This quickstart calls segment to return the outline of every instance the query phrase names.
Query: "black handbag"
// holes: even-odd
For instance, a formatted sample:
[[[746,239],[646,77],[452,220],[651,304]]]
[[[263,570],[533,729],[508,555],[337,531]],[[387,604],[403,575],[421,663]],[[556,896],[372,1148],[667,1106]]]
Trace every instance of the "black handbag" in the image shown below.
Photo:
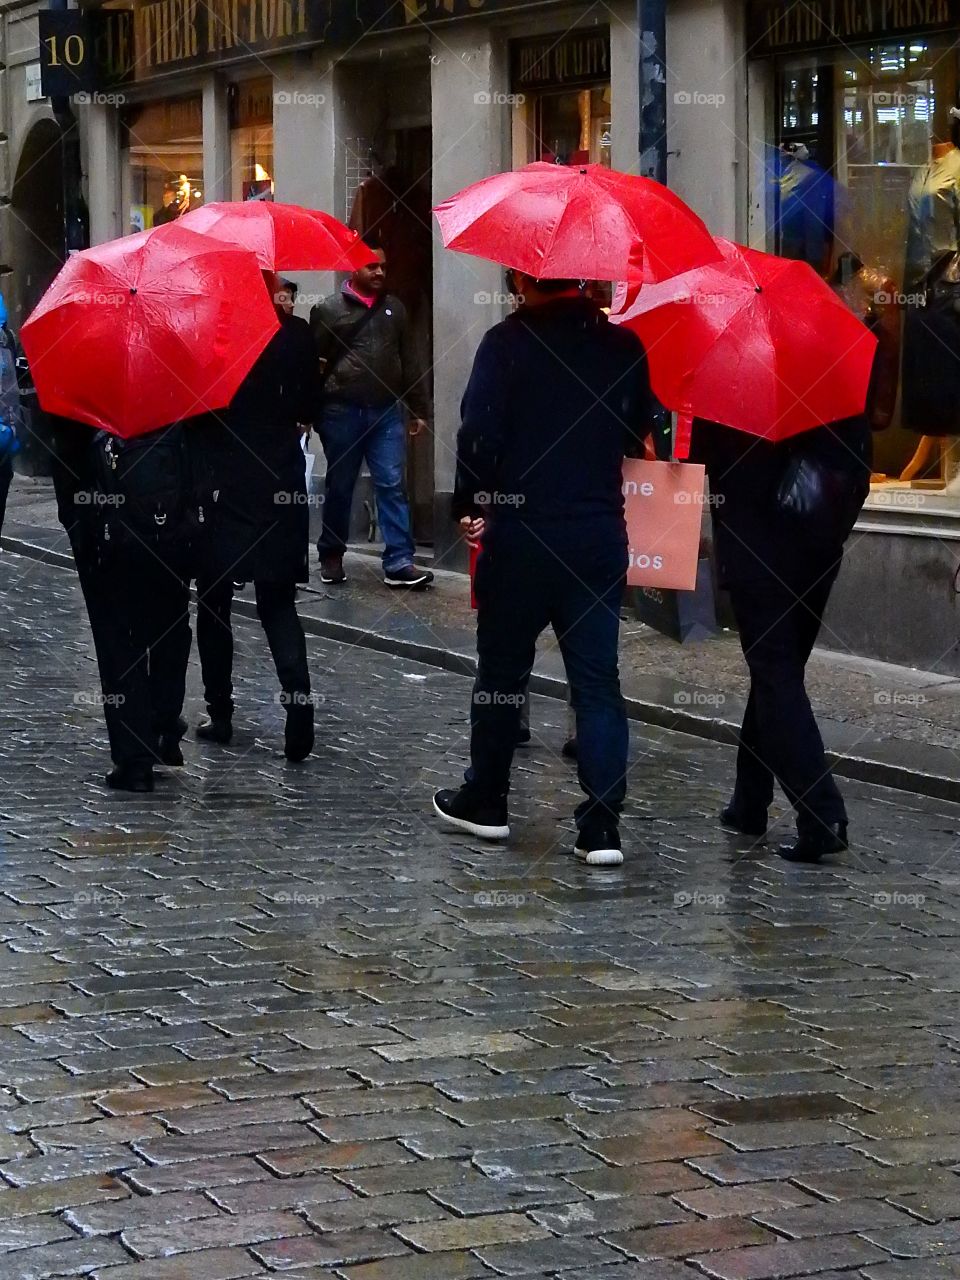
[[[790,454],[778,487],[776,498],[777,507],[796,535],[814,543],[841,547],[852,532],[869,491],[869,474],[866,469],[856,470],[831,465],[813,453],[798,448]]]

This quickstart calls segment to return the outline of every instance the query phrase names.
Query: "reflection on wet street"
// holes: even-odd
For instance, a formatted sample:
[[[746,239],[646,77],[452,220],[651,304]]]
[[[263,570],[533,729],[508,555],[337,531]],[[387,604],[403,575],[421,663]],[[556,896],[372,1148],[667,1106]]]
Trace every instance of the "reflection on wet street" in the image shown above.
[[[854,850],[820,869],[799,869],[723,834],[714,822],[732,770],[732,752],[709,743],[635,727],[623,868],[586,869],[570,855],[576,777],[559,755],[566,709],[559,702],[533,701],[533,746],[518,754],[511,847],[497,850],[439,832],[429,812],[429,794],[462,771],[468,680],[380,654],[311,640],[311,663],[319,699],[317,756],[296,768],[280,755],[281,719],[259,628],[238,627],[238,733],[229,749],[186,742],[186,768],[165,771],[154,796],[115,798],[100,785],[106,754],[91,646],[72,574],[4,554],[0,589],[3,987],[0,993],[0,1244],[2,1280],[81,1274],[100,1280],[229,1280],[287,1272],[304,1280],[460,1280],[489,1275],[557,1276],[572,1280],[765,1280],[793,1276],[905,1280],[960,1276],[960,1025],[958,809],[945,803],[849,783]],[[192,670],[190,719],[202,709]]]

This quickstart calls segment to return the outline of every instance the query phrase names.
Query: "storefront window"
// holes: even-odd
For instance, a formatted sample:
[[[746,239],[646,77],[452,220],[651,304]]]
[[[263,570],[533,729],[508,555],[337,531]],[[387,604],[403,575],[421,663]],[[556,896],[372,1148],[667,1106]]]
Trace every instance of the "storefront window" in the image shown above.
[[[512,41],[510,49],[510,87],[515,111],[514,164],[519,165],[535,160],[565,164],[601,163],[609,166],[611,147],[611,95],[609,61],[609,29],[602,27],[571,31],[565,34]]]
[[[203,150],[201,97],[197,95],[126,106],[121,115],[123,207],[128,211],[127,232],[139,231],[171,221],[203,203]]]
[[[598,163],[610,165],[610,86],[557,93],[544,93],[536,96],[533,113],[534,149],[537,160],[567,164]]]
[[[235,200],[272,200],[274,196],[274,165],[273,110],[274,78],[269,76],[240,82],[230,88],[231,157],[231,198]]]
[[[891,41],[776,60],[778,134],[766,157],[770,247],[786,256],[804,259],[823,275],[875,332],[880,343],[869,409],[875,432],[876,490],[907,487],[960,494],[960,124],[957,45],[942,37],[904,37]]]

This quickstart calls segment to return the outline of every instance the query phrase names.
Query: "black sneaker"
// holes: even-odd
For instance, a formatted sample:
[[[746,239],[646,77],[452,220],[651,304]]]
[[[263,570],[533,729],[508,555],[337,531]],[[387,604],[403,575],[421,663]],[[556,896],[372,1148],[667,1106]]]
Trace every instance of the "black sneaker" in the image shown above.
[[[849,847],[848,832],[848,825],[846,821],[827,825],[822,825],[799,834],[795,844],[782,846],[778,851],[780,857],[791,862],[817,864],[823,856],[844,851]]]
[[[433,797],[433,806],[436,813],[450,825],[482,839],[494,841],[507,839],[510,835],[506,798],[496,801],[478,800],[474,792],[466,784],[458,790],[438,790]]]
[[[314,708],[309,694],[291,695],[297,700],[289,702],[286,709],[284,752],[287,759],[294,763],[301,763],[311,754],[315,742],[314,719]]]
[[[176,734],[164,734],[159,737],[157,755],[159,762],[170,767],[181,767],[185,764],[180,744],[181,738]]]
[[[321,560],[320,579],[323,584],[330,585],[341,585],[347,581],[347,577],[343,567],[342,556],[323,556]]]
[[[565,741],[561,749],[561,756],[565,759],[572,761],[577,761],[578,757],[578,745],[576,737],[571,737]]]
[[[433,573],[410,565],[384,575],[384,584],[391,588],[421,590],[430,585],[434,580]]]
[[[616,827],[589,831],[579,831],[574,852],[576,856],[589,865],[610,867],[622,865],[623,859],[619,833]]]

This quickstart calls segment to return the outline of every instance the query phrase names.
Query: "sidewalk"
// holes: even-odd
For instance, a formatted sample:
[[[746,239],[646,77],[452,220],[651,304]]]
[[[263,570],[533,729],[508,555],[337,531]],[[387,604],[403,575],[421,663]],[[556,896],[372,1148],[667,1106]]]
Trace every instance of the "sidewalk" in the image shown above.
[[[842,775],[960,801],[960,680],[818,649],[810,663],[808,685],[828,747]],[[384,589],[375,548],[359,548],[345,558],[349,583],[340,589],[322,586],[313,555],[311,584],[300,592],[300,611],[306,629],[311,633],[418,660],[448,670],[472,672],[474,661],[473,619],[465,576],[435,567],[436,587],[427,593],[405,594]],[[632,619],[624,624],[622,646],[623,685],[632,719],[717,740],[732,742],[747,692],[746,673],[736,636],[728,632],[708,642],[681,646]],[[58,559],[70,552],[59,524],[49,482],[17,477],[9,501],[2,545],[29,554],[53,553]],[[551,633],[541,643],[533,684],[534,691],[563,698],[562,665]],[[253,617],[252,591],[246,591],[234,603],[237,613]]]

